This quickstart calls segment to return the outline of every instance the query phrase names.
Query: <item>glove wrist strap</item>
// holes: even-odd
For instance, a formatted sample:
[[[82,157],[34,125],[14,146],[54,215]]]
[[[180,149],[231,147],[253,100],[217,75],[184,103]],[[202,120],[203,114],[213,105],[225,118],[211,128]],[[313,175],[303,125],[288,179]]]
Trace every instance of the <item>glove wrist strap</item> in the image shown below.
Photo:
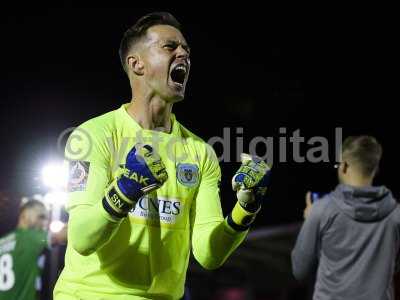
[[[241,206],[239,202],[237,202],[232,211],[230,215],[228,215],[227,221],[230,226],[234,229],[238,231],[242,231],[247,230],[254,221],[257,214],[261,207],[259,207],[257,211],[253,212],[250,212],[246,210]]]
[[[119,219],[127,216],[128,212],[132,209],[136,202],[131,200],[122,193],[118,186],[117,181],[115,181],[105,190],[105,195],[102,201],[103,207],[110,215]]]
[[[246,212],[251,213],[258,213],[261,207],[261,201],[259,199],[255,199],[253,202],[249,203],[241,203],[239,200],[238,202],[240,205]]]

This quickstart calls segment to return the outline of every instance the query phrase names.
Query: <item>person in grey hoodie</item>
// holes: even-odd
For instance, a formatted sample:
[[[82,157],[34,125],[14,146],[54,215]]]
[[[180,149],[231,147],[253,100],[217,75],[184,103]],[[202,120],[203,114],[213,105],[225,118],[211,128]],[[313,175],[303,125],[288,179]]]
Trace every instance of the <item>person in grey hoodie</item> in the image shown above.
[[[334,191],[324,196],[319,200],[311,204],[310,193],[306,195],[306,208],[304,212],[305,221],[297,238],[296,244],[292,252],[292,266],[294,276],[299,280],[304,280],[316,274],[313,300],[394,300],[393,277],[396,269],[400,243],[400,208],[389,189],[383,186],[372,186],[382,154],[382,148],[375,138],[368,136],[348,137],[344,142],[342,148],[342,159],[338,166],[338,174],[339,184]]]

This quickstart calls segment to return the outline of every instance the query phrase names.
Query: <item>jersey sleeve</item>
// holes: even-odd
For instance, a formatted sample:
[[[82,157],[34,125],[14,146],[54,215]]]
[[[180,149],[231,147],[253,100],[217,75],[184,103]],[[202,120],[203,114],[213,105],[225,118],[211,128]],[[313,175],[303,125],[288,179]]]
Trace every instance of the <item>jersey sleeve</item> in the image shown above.
[[[68,229],[68,244],[79,253],[83,255],[89,255],[106,243],[118,227],[119,223],[113,219],[103,208],[102,201],[107,187],[111,181],[111,169],[110,164],[111,156],[108,145],[106,133],[100,124],[88,121],[76,129],[71,135],[67,143],[65,151],[65,157],[69,167],[68,199],[66,208],[70,215]],[[85,228],[84,232],[81,228]]]
[[[99,201],[103,198],[105,189],[109,183],[111,175],[109,164],[110,156],[108,152],[106,139],[103,132],[87,122],[73,131],[67,142],[65,150],[65,162],[68,166],[69,171],[68,188],[68,201],[66,207],[68,211],[79,205],[92,205]]]
[[[222,222],[223,217],[220,200],[220,192],[221,172],[218,160],[213,149],[208,145],[207,145],[204,165],[201,171],[201,179],[194,205],[192,207],[192,213],[191,215],[194,226],[214,222]]]
[[[223,217],[220,200],[219,192],[219,188],[221,177],[221,173],[218,160],[213,149],[208,144],[206,158],[202,171],[200,184],[197,196],[192,206],[191,211],[192,237],[192,247],[194,256],[199,263],[206,269],[214,269],[220,267],[245,238],[247,231],[243,232],[237,232],[231,229]]]

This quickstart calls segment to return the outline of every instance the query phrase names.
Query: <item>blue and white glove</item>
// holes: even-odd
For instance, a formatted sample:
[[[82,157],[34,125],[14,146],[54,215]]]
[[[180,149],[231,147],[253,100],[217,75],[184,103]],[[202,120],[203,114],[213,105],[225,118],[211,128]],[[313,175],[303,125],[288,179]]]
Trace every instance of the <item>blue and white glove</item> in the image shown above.
[[[239,225],[236,229],[243,230],[247,229],[254,220],[256,215],[261,207],[262,201],[265,196],[270,180],[271,168],[259,157],[243,153],[241,157],[242,164],[232,179],[232,187],[234,191],[236,191],[238,201],[232,212],[227,222],[234,226]]]
[[[109,186],[103,199],[103,207],[112,217],[121,218],[127,216],[128,213],[142,196],[162,186],[164,182],[169,178],[165,167],[160,157],[150,145],[145,145],[137,143],[127,155],[126,162],[121,175]]]

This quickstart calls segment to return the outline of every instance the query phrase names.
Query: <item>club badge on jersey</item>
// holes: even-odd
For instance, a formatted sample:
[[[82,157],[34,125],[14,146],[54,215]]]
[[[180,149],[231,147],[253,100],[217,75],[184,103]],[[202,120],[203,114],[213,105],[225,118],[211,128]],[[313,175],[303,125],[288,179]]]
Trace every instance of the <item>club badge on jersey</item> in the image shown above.
[[[177,165],[177,178],[179,182],[183,185],[188,187],[192,187],[197,185],[199,180],[199,170],[198,166],[194,164],[185,163],[181,163]]]

